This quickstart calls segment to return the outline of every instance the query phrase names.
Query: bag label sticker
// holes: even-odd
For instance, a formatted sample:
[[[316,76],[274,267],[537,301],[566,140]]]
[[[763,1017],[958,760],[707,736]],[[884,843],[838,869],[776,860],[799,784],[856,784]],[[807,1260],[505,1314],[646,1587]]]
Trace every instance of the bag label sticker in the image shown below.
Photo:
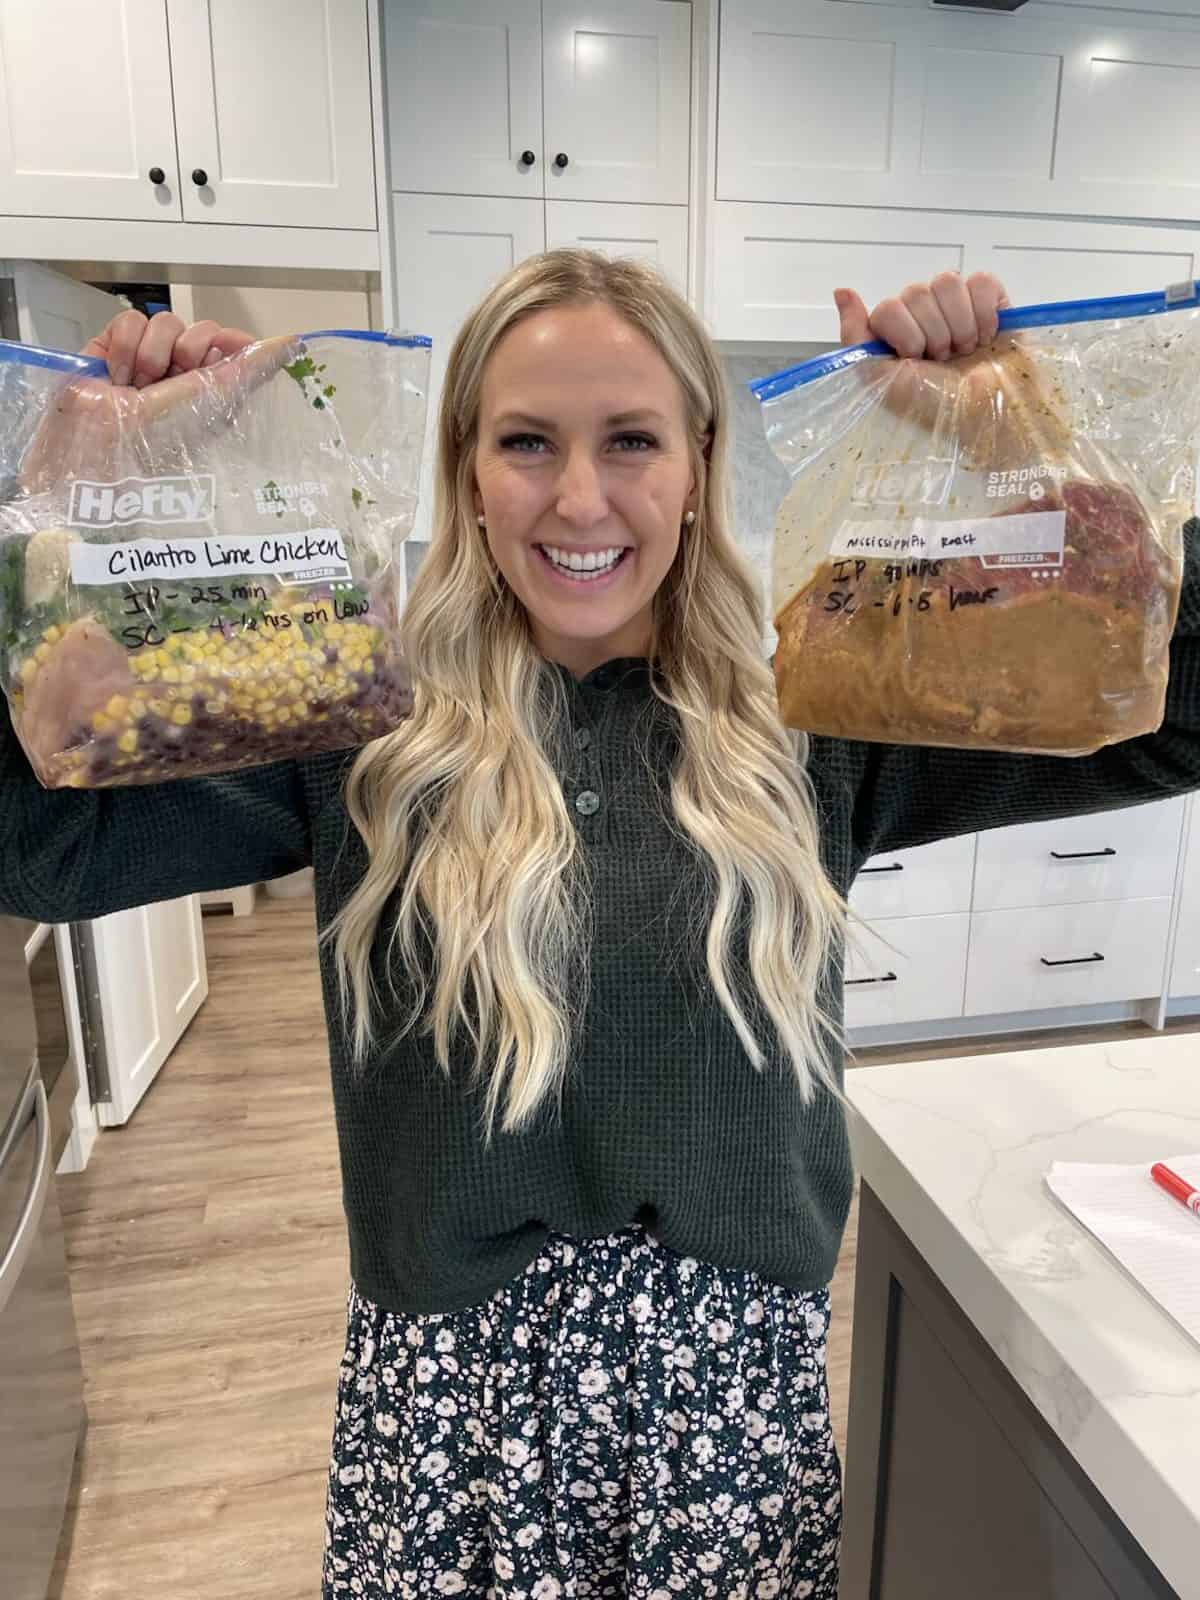
[[[843,522],[828,552],[833,557],[856,556],[878,559],[925,558],[934,560],[979,559],[983,567],[990,569],[1021,567],[1062,567],[1065,541],[1066,511],[1058,510],[947,521],[917,518],[902,522]]]
[[[342,536],[335,528],[314,528],[302,533],[269,535],[186,537],[174,539],[138,539],[106,544],[77,542],[70,546],[71,577],[78,586],[122,585],[144,576],[178,575],[197,578],[242,575],[270,575],[296,583],[310,583],[328,579],[347,582],[353,576]]]
[[[212,473],[150,478],[130,478],[109,482],[77,479],[72,484],[68,521],[70,525],[88,527],[118,527],[143,522],[158,524],[174,522],[191,523],[206,521],[212,517],[215,503],[215,481]]]

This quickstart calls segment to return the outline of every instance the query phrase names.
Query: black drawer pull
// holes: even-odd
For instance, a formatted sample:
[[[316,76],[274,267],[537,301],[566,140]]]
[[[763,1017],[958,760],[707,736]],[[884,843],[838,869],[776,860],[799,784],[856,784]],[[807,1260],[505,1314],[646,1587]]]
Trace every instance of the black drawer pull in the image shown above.
[[[1061,853],[1053,850],[1049,853],[1055,860],[1071,860],[1113,857],[1118,853],[1111,846],[1099,850],[1067,853]]]
[[[898,981],[897,975],[893,972],[889,972],[885,975],[852,980],[848,979],[843,983],[845,987],[886,983]]]
[[[1083,964],[1092,964],[1102,962],[1106,959],[1101,953],[1097,952],[1088,957],[1071,958],[1060,960],[1050,960],[1044,957],[1040,958],[1042,964],[1048,967],[1060,967]]]
[[[897,862],[886,866],[868,867],[861,868],[861,874],[898,873],[904,871],[904,864]]]

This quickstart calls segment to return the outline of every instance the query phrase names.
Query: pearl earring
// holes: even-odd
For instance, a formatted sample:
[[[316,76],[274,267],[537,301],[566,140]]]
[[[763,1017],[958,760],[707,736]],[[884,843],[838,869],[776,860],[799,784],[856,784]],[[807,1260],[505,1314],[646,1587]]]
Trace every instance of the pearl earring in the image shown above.
[[[684,520],[685,524],[689,527],[693,526],[696,520],[696,513],[692,510],[688,510],[685,515]]]
[[[486,523],[486,519],[485,514],[479,513],[476,518],[478,526],[484,527]]]

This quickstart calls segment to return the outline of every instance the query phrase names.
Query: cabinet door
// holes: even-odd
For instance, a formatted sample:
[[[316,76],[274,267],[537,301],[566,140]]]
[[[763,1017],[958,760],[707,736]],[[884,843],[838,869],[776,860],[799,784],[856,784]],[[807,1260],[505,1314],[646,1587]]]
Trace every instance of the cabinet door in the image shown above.
[[[164,0],[19,0],[0,0],[0,214],[179,221],[180,207]],[[148,177],[154,167],[161,167],[165,182],[156,185]]]
[[[1200,997],[1200,806],[1193,795],[1188,801],[1188,816],[1185,831],[1185,853],[1179,892],[1178,914],[1169,992],[1170,998]]]
[[[546,193],[548,198],[686,205],[688,197],[690,106],[691,7],[676,0],[614,0],[597,9],[573,0],[543,0],[543,62],[545,105]]]
[[[634,257],[652,262],[685,295],[687,291],[688,239],[688,212],[687,207],[613,204],[594,202],[546,201],[546,248],[577,246],[600,251],[611,257]]]
[[[206,997],[208,981],[198,898],[190,896],[113,914],[91,923],[95,994],[98,1015],[91,1017],[92,1027],[101,1031],[112,1101],[98,1106],[98,1118],[106,1127],[127,1121]]]
[[[376,227],[375,188],[366,0],[202,0],[168,0],[174,97],[184,215],[187,221],[372,229]]]
[[[853,283],[870,304],[895,290],[896,283],[930,277],[942,270],[997,272],[1016,304],[1139,292],[1149,284],[1178,282],[1200,276],[1200,250],[1195,230],[993,215],[982,212],[947,212],[855,207],[717,202],[714,207],[714,245],[709,263],[707,316],[716,338],[726,340],[836,343],[839,323],[831,295],[834,283]]]
[[[539,0],[386,0],[384,18],[391,183],[396,190],[532,198],[543,196],[544,162],[542,127],[542,44]],[[528,150],[534,161],[521,159]]]
[[[92,337],[100,332],[111,318],[127,307],[128,301],[32,262],[16,261],[0,265],[0,274],[13,282],[20,339],[27,343],[53,349],[77,352]]]
[[[412,538],[417,541],[429,540],[437,409],[449,346],[464,317],[492,284],[523,259],[544,249],[544,210],[543,201],[398,193],[393,199],[396,252],[396,306],[394,325],[427,332],[433,339],[427,427],[417,519]]]

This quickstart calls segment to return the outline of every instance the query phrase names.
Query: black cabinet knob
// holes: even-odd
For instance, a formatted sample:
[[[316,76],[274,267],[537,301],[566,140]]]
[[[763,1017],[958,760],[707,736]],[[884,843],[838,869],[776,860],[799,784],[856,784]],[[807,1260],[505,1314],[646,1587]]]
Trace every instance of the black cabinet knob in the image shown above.
[[[165,181],[165,170],[158,166],[153,166],[149,171],[148,176],[151,183],[155,185],[162,185]]]
[[[198,167],[192,171],[191,176],[193,183],[199,187],[207,186],[208,182],[208,176],[206,172],[203,168]]]
[[[559,152],[554,159],[554,165],[560,172],[568,166],[569,162],[568,156],[564,153]]]
[[[519,164],[524,168],[530,168],[535,164],[536,158],[534,151],[527,149],[521,155]]]

